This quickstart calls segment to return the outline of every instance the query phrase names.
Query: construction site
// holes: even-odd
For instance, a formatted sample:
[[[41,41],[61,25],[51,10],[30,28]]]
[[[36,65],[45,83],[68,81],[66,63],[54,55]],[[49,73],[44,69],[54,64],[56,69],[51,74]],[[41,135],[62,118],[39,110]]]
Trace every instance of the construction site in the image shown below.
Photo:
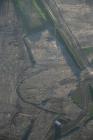
[[[93,1],[91,0],[0,0],[0,140],[93,140]]]

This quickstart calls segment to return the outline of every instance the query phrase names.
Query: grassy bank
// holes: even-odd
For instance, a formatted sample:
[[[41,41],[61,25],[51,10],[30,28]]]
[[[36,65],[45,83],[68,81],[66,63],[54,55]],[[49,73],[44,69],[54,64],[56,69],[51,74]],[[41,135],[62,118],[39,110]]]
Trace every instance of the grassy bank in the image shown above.
[[[42,11],[39,7],[35,0],[31,0],[33,1],[29,0],[25,1],[25,0],[24,1],[20,0],[21,1],[17,0],[14,0],[14,5],[19,18],[21,21],[23,28],[23,30],[28,33],[29,33],[33,30],[37,28],[41,28],[44,21],[45,23],[47,20],[47,19]]]
[[[47,21],[46,15],[45,14],[42,10],[38,5],[36,1],[37,0],[32,0],[32,3],[35,8],[37,12],[44,21]]]
[[[88,55],[93,53],[93,47],[87,47],[82,49],[84,50],[87,55],[88,53]]]

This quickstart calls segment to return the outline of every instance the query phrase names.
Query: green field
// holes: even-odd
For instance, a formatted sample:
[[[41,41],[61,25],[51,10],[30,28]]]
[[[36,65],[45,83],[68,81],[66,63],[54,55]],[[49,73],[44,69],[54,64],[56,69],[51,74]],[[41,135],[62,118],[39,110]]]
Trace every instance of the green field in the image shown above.
[[[86,47],[88,48],[83,48],[83,50],[84,50],[86,54],[90,54],[93,53],[93,47]]]

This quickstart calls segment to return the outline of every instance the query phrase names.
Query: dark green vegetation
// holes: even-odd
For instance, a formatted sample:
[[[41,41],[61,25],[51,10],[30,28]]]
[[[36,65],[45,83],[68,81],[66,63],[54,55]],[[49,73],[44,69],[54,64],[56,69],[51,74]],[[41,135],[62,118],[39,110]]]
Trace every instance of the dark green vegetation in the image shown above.
[[[89,87],[89,88],[92,101],[93,101],[93,88],[90,84]]]
[[[89,47],[82,49],[84,50],[86,54],[92,54],[93,52],[93,47]]]
[[[72,98],[73,102],[79,106],[80,108],[82,105],[82,101],[81,94],[79,93],[73,93]]]
[[[84,94],[88,94],[88,99],[89,97],[88,101],[89,99],[88,106],[88,110],[87,115],[90,117],[88,118],[93,117],[93,87],[90,85],[88,85],[89,89],[89,92]],[[72,94],[74,95],[71,96],[74,103],[78,105],[78,106],[82,108],[83,106],[82,107],[83,98],[85,97],[83,97],[81,92],[78,90],[76,90],[78,91]],[[84,88],[83,86],[82,88]]]
[[[47,19],[45,13],[43,11],[38,5],[36,1],[37,0],[32,0],[32,4],[36,9],[39,15],[46,21]]]
[[[93,117],[93,103],[90,103],[89,106],[88,115],[89,117]]]
[[[91,117],[93,117],[93,88],[90,84],[89,87],[91,98],[91,103],[89,105],[89,111],[88,115]]]
[[[31,0],[33,1],[29,0],[25,1],[21,0],[20,1],[18,0],[14,0],[14,5],[18,14],[20,20],[21,17],[21,22],[23,26],[23,30],[28,33],[30,33],[32,30],[39,29],[37,28],[41,29],[43,25],[46,21],[47,20],[44,14],[37,4],[35,0]]]

